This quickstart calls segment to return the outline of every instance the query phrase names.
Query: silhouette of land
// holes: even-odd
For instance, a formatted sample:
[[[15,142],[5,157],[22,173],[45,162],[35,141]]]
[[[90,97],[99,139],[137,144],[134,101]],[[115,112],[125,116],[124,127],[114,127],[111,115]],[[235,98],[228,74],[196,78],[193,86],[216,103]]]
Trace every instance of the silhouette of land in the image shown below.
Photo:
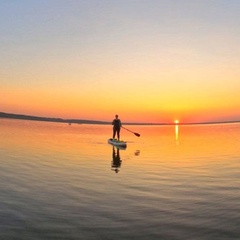
[[[72,119],[53,118],[46,117],[42,117],[26,115],[9,113],[0,112],[0,118],[18,119],[23,120],[40,121],[52,122],[67,123],[87,124],[109,124],[109,122],[99,121],[90,120]]]
[[[27,115],[17,114],[10,113],[0,112],[0,118],[16,119],[23,120],[38,121],[53,122],[64,123],[73,124],[71,123],[80,124],[111,124],[111,122],[103,121],[90,120],[78,119],[69,119],[55,118],[43,117]],[[233,121],[222,121],[206,122],[202,122],[190,123],[192,122],[186,123],[178,123],[177,125],[182,125],[201,124],[214,124],[233,123],[239,123],[240,121],[240,120],[237,120]],[[123,123],[126,125],[176,125],[175,123]]]

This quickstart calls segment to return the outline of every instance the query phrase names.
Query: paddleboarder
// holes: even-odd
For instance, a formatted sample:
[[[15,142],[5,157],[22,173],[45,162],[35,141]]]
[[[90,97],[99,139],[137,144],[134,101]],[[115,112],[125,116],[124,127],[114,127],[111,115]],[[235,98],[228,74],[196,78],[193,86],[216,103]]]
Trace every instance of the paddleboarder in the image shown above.
[[[112,121],[113,129],[113,139],[114,139],[116,134],[117,134],[118,142],[120,138],[120,134],[121,126],[122,126],[121,121],[118,117],[118,115],[115,115],[115,119]]]

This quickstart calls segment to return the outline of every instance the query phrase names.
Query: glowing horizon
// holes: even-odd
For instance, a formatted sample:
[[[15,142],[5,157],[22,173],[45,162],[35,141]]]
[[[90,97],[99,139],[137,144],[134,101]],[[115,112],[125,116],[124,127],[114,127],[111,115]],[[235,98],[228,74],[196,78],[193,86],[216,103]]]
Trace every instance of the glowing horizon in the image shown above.
[[[240,97],[238,93],[240,88],[239,52],[240,30],[239,32],[240,17],[238,12],[240,1],[227,1],[210,2],[206,0],[195,2],[188,0],[167,2],[157,1],[146,2],[124,0],[98,4],[96,0],[69,2],[61,1],[31,2],[23,0],[15,3],[6,2],[2,4],[0,25],[2,32],[0,37],[1,71],[0,94],[1,92],[0,111],[4,112],[38,116],[84,119],[111,121],[117,112],[123,122],[173,123],[177,119],[180,123],[189,122],[232,121],[240,120]]]

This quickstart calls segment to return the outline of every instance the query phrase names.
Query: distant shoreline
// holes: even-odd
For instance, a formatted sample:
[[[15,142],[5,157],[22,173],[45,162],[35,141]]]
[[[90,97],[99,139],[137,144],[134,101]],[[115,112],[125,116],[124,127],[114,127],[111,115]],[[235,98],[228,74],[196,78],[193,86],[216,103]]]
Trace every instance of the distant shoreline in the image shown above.
[[[51,122],[66,123],[73,124],[71,123],[82,124],[110,124],[109,122],[99,121],[90,120],[72,119],[53,118],[45,117],[33,116],[29,115],[17,114],[0,112],[0,118],[17,119],[22,120],[39,121]]]
[[[55,118],[43,117],[35,116],[20,114],[16,114],[10,113],[0,112],[0,118],[14,119],[23,120],[37,121],[52,122],[64,123],[73,124],[96,124],[107,125],[111,124],[111,122],[101,121],[92,120],[76,119],[69,119]],[[240,119],[239,121],[235,120],[237,121],[220,121],[210,122],[184,123],[177,123],[179,124],[171,123],[123,123],[126,125],[189,125],[208,124],[223,124],[240,123]]]

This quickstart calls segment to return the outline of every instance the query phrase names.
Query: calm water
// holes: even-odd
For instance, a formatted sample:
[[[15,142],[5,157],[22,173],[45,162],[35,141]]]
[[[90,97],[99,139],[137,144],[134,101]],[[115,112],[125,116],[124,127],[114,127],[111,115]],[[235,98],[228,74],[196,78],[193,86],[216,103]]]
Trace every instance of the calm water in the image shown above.
[[[128,142],[127,150],[118,150],[107,144],[107,140],[111,135],[111,126],[91,125],[70,125],[64,124],[0,119],[0,239],[59,239],[100,239],[104,240],[121,239],[172,239],[206,239],[213,240],[240,239],[240,124],[201,125],[183,126],[125,126],[133,131],[141,134],[140,138],[129,132],[122,130],[122,138]]]

